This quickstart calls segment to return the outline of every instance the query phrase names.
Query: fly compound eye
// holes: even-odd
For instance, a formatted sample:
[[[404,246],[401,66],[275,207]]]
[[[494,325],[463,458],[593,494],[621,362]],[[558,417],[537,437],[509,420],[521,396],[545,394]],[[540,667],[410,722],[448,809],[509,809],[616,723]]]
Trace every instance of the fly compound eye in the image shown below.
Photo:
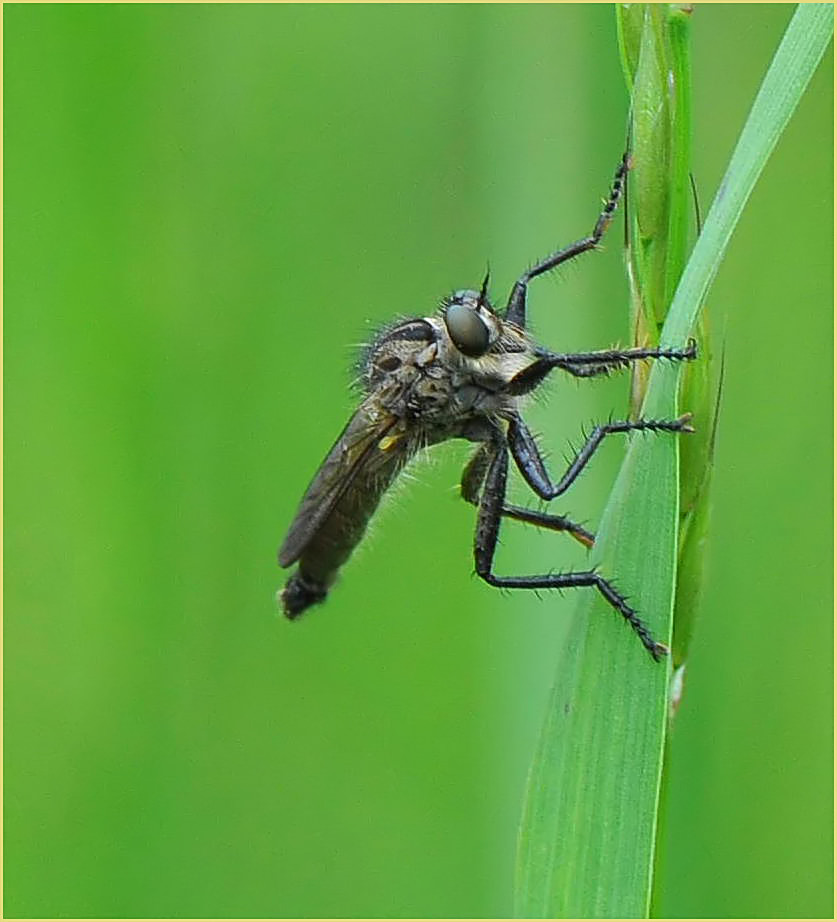
[[[452,303],[447,308],[445,314],[445,320],[448,332],[454,344],[459,351],[470,357],[478,357],[484,355],[489,345],[489,330],[479,315],[472,309],[460,303]]]

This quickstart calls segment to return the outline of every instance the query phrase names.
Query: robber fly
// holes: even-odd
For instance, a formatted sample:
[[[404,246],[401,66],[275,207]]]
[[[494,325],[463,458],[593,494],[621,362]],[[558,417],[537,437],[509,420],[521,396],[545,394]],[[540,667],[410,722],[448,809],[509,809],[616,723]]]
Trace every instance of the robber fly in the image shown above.
[[[556,574],[505,577],[494,572],[493,564],[502,517],[569,534],[589,549],[595,536],[566,517],[508,504],[506,498],[509,455],[532,491],[543,501],[553,500],[571,487],[607,434],[637,431],[692,432],[688,414],[673,420],[612,421],[595,427],[562,476],[554,482],[519,410],[524,397],[534,391],[554,368],[582,378],[604,375],[644,359],[687,360],[697,355],[693,340],[684,348],[642,348],[563,354],[538,345],[526,330],[527,287],[531,280],[596,247],[610,223],[625,182],[629,164],[627,153],[618,166],[609,196],[591,234],[544,259],[522,274],[513,287],[505,311],[495,310],[489,299],[487,274],[479,290],[460,290],[443,300],[439,312],[429,317],[401,320],[382,330],[365,350],[360,365],[364,397],[308,487],[277,557],[282,568],[299,563],[278,598],[286,616],[292,619],[326,598],[339,572],[362,537],[380,499],[410,459],[429,446],[457,437],[479,445],[461,476],[461,497],[478,508],[473,557],[477,574],[490,585],[510,589],[594,587],[629,624],[655,660],[669,652],[664,644],[657,642],[613,582],[594,569]]]

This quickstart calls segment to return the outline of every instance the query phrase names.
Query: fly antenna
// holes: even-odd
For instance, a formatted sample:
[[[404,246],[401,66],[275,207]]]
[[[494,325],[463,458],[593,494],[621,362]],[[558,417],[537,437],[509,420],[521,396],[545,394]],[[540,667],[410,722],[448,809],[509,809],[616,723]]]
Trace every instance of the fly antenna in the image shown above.
[[[486,271],[479,294],[478,305],[488,308],[488,300],[487,296],[490,277],[490,266],[487,265]]]

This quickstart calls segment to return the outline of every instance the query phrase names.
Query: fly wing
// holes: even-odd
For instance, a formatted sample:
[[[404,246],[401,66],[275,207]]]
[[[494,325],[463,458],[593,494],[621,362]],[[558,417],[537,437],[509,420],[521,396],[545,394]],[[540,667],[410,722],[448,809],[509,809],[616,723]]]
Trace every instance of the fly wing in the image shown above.
[[[375,458],[379,443],[393,427],[396,421],[392,416],[381,417],[364,403],[354,414],[333,446],[318,470],[304,495],[288,533],[279,551],[279,565],[286,568],[299,559],[307,544],[319,529],[365,465]]]

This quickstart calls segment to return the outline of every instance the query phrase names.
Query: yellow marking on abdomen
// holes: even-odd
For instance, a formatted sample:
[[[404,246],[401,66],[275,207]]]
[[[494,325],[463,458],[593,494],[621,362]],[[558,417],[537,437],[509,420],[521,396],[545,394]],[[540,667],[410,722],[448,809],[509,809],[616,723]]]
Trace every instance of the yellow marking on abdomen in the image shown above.
[[[393,435],[387,435],[380,439],[378,446],[382,452],[386,452],[392,449],[402,438],[402,434],[401,433]]]

